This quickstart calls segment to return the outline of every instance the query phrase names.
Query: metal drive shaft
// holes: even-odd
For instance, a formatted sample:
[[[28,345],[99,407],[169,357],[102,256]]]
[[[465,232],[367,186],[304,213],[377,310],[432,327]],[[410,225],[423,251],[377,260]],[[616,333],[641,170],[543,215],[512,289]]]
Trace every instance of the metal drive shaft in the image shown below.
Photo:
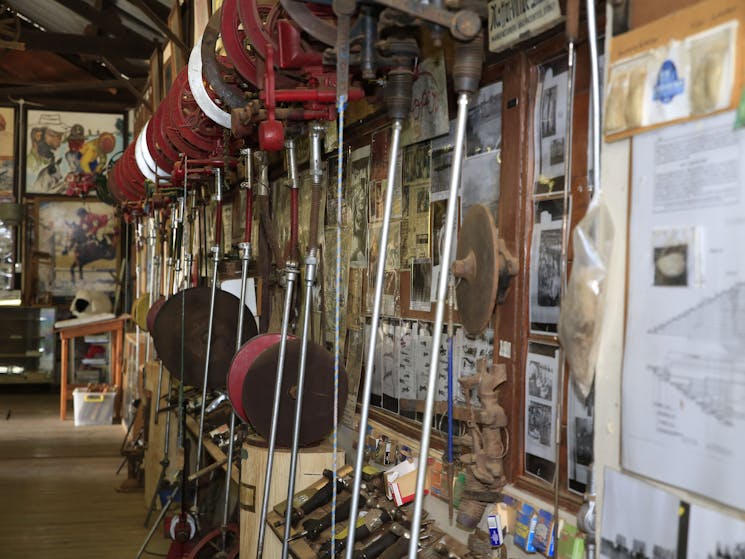
[[[362,480],[362,467],[364,456],[365,441],[370,407],[370,399],[375,358],[375,348],[378,325],[380,318],[388,237],[392,211],[393,195],[395,188],[396,167],[403,119],[397,117],[392,123],[390,154],[386,195],[385,199],[383,221],[379,246],[380,247],[376,271],[376,275],[370,338],[368,344],[365,365],[365,379],[363,389],[357,448],[355,460],[355,471],[349,518],[357,518],[359,511],[359,496]],[[346,559],[352,559],[354,550],[355,536],[355,530],[349,530],[345,552]]]
[[[418,550],[427,466],[427,458],[429,453],[430,433],[432,424],[439,359],[439,352],[444,314],[448,283],[448,273],[443,269],[438,278],[436,310],[430,363],[420,446],[415,495],[415,501],[411,529],[411,539],[409,545],[409,559],[416,559]],[[445,228],[445,234],[443,255],[451,255],[458,191],[462,162],[469,97],[469,93],[461,92],[458,97],[458,109],[456,125],[456,133]],[[443,267],[448,265],[447,260],[442,263]]]
[[[267,461],[265,472],[265,478],[260,516],[257,549],[257,559],[261,559],[263,552],[269,503],[268,504],[273,468],[273,463],[278,425],[280,399],[289,324],[295,283],[299,274],[299,270],[294,262],[287,262],[286,274],[285,303],[284,305],[279,354],[278,359],[276,380],[269,439]]]
[[[310,229],[309,250],[305,262],[305,302],[303,316],[303,324],[297,382],[297,390],[290,461],[290,466],[287,495],[286,520],[283,542],[282,559],[287,559],[289,551],[289,541],[291,529],[292,508],[295,486],[295,480],[300,433],[302,421],[303,397],[307,358],[307,349],[310,336],[310,324],[313,290],[318,264],[318,237],[317,232],[321,191],[322,176],[321,163],[321,126],[314,123],[311,127],[310,158],[310,170],[313,184],[311,218]]]

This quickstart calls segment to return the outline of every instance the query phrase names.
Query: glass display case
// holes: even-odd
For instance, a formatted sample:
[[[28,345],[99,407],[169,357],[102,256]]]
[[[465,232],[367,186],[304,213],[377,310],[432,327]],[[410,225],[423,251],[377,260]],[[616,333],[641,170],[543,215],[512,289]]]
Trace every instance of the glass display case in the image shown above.
[[[55,308],[51,307],[0,307],[0,383],[55,383],[55,336],[54,332]]]

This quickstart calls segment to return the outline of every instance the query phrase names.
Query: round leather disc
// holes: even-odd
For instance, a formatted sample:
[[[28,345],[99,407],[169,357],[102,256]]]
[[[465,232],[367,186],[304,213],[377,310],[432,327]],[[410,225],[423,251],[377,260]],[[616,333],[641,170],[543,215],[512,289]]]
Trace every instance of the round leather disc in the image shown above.
[[[467,333],[471,335],[480,335],[489,324],[495,304],[499,277],[498,272],[498,250],[496,226],[490,210],[485,205],[477,204],[470,207],[463,220],[458,241],[456,257],[459,261],[469,259],[475,266],[475,274],[471,278],[461,277],[456,288],[456,296],[458,308],[462,323]]]
[[[184,290],[170,297],[162,306],[156,317],[152,334],[155,347],[164,365],[175,378],[180,378],[182,359],[182,321],[184,326],[183,347],[183,361],[184,383],[189,386],[202,387],[207,349],[207,335],[210,311],[211,287],[196,287]],[[235,351],[236,333],[240,303],[239,299],[230,293],[218,289],[216,293],[212,340],[207,379],[207,386],[212,389],[221,389],[225,387],[228,370]],[[242,336],[242,344],[257,334],[256,322],[251,312],[245,309]],[[182,305],[184,310],[182,320]]]
[[[333,424],[334,356],[318,344],[309,341],[307,349],[305,380],[303,394],[303,405],[299,443],[301,447],[317,443],[331,432]],[[261,436],[269,438],[279,350],[278,342],[257,356],[251,365],[244,379],[242,397],[243,406],[250,423]],[[295,339],[287,342],[283,376],[280,396],[279,419],[276,444],[281,447],[290,447],[292,442],[301,340]],[[338,410],[341,415],[346,402],[348,391],[347,371],[340,367]]]
[[[244,380],[251,366],[257,357],[264,351],[275,344],[279,344],[282,335],[278,333],[268,333],[256,336],[244,344],[236,354],[232,362],[228,373],[227,384],[227,392],[235,412],[244,422],[249,422],[244,408],[242,397]],[[294,336],[289,336],[289,339],[295,339]]]
[[[147,327],[148,331],[152,331],[154,327],[155,322],[157,315],[162,307],[166,300],[162,295],[150,306],[150,308],[147,312],[146,319]]]
[[[148,326],[146,320],[146,316],[150,305],[149,300],[149,294],[147,293],[142,295],[134,302],[132,310],[132,320],[143,330],[148,331]]]

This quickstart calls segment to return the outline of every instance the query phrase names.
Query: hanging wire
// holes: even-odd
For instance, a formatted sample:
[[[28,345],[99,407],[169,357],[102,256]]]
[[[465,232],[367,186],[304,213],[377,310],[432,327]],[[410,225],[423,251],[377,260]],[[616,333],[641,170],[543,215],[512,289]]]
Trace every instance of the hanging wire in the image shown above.
[[[340,359],[341,348],[340,339],[340,315],[341,265],[341,241],[342,207],[343,167],[344,159],[344,116],[347,100],[346,95],[341,95],[338,99],[337,177],[336,232],[335,290],[334,339],[334,401],[333,405],[332,462],[332,468],[335,476],[338,468],[337,460],[338,442],[338,411],[339,389]],[[332,483],[331,528],[331,557],[335,557],[337,489],[335,477]],[[353,530],[357,520],[350,518],[348,530]]]

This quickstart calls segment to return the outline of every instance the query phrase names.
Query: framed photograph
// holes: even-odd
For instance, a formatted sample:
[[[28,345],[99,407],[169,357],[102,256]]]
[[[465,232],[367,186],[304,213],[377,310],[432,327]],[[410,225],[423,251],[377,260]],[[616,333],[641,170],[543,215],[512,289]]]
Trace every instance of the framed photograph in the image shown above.
[[[115,289],[120,257],[119,221],[115,214],[115,208],[102,202],[87,200],[58,198],[37,200],[37,250],[49,254],[51,263],[47,270],[47,277],[39,277],[38,292],[48,292],[57,297],[73,297],[78,290],[85,289],[113,294]]]
[[[531,332],[551,335],[557,332],[560,309],[561,276],[562,264],[561,259],[563,200],[559,198],[539,201],[535,205],[535,222],[533,226],[530,267],[529,290],[529,311]]]
[[[16,156],[15,151],[15,109],[12,107],[4,107],[0,106],[0,193],[9,192],[13,192],[14,187]]]
[[[539,78],[534,113],[535,185],[534,190],[536,194],[553,193],[563,191],[565,182],[564,171],[564,147],[566,132],[566,96],[568,77],[566,57],[560,57],[539,67]]]
[[[469,107],[466,128],[467,156],[470,156],[488,151],[501,149],[502,115],[502,82],[496,82],[480,89],[475,101]]]
[[[76,175],[100,173],[106,166],[110,158],[123,150],[127,125],[125,115],[120,113],[105,113],[58,111],[52,109],[36,110],[28,109],[26,117],[25,144],[24,185],[26,194],[59,195],[71,195],[70,184]]]
[[[525,472],[550,483],[552,481],[556,465],[556,459],[554,435],[554,418],[558,395],[558,384],[561,350],[555,345],[533,342],[529,342],[525,369]]]

